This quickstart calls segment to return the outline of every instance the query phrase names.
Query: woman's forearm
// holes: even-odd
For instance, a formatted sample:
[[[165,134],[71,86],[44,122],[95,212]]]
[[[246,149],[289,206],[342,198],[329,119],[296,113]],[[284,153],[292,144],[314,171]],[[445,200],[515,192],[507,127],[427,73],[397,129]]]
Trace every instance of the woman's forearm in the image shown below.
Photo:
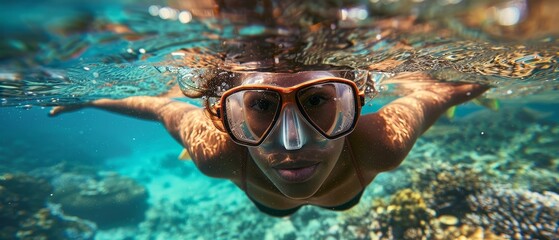
[[[97,108],[115,113],[122,114],[128,116],[147,120],[158,121],[162,121],[164,110],[168,108],[168,105],[176,102],[169,98],[142,96],[138,96],[136,97],[130,97],[123,99],[102,99],[91,102],[86,106]],[[180,104],[186,104],[185,102]]]
[[[488,89],[488,87],[475,84],[438,83],[437,83],[427,88],[417,90],[403,97],[392,102],[379,112],[385,118],[391,120],[393,128],[403,130],[409,134],[408,138],[413,139],[418,137],[432,126],[442,114],[452,107],[470,100],[480,95]],[[398,126],[399,123],[406,126]]]

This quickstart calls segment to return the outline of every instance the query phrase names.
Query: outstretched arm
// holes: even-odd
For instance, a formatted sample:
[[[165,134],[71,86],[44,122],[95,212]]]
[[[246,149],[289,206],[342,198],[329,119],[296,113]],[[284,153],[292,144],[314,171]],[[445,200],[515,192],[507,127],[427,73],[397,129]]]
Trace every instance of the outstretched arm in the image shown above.
[[[88,107],[98,108],[103,110],[136,118],[162,122],[172,136],[188,150],[190,138],[186,133],[195,131],[195,122],[202,122],[206,119],[200,114],[196,117],[191,117],[193,112],[200,109],[190,104],[173,100],[173,99],[165,97],[139,96],[135,96],[122,99],[101,99],[79,105],[63,106],[54,107],[50,112],[50,116],[57,116],[61,114],[71,112]],[[183,121],[188,115],[190,123]]]
[[[120,99],[101,99],[82,104],[64,106],[60,106],[52,108],[49,114],[51,116],[56,116],[61,114],[75,111],[87,107],[93,107],[133,117],[149,120],[153,120],[155,121],[160,120],[161,111],[169,104],[175,102],[170,98],[177,97],[183,97],[178,85],[174,85],[165,93],[157,97],[147,96],[137,96]],[[184,107],[189,104],[184,103]]]
[[[110,99],[102,99],[91,102],[84,105],[56,107],[52,109],[50,115],[54,116],[86,107],[93,107],[133,117],[162,122],[170,134],[185,148],[200,171],[209,176],[232,179],[238,178],[240,165],[239,161],[244,157],[245,152],[242,147],[232,142],[227,135],[216,128],[209,117],[205,115],[204,110],[195,106],[166,97],[137,96],[118,100]]]
[[[54,107],[50,112],[50,116],[54,116],[88,107],[93,107],[137,118],[156,121],[162,120],[162,113],[169,109],[171,103],[175,109],[179,105],[186,110],[188,109],[196,108],[190,104],[173,101],[171,98],[144,96],[135,96],[122,99],[101,99],[75,106],[64,106]]]
[[[376,113],[363,116],[359,121],[355,130],[349,137],[356,154],[366,169],[376,172],[385,171],[397,167],[410,151],[418,137],[422,134],[448,109],[453,106],[470,100],[480,95],[489,88],[485,86],[474,84],[446,83],[432,81],[428,75],[420,73],[411,73],[399,76],[395,81],[399,84],[404,84],[405,96],[395,100],[382,108]],[[397,79],[406,79],[401,81]]]

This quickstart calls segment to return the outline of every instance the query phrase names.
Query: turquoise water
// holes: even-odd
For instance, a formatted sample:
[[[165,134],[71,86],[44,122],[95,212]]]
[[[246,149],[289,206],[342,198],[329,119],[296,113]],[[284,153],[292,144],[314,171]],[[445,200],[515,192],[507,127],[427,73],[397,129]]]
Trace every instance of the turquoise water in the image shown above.
[[[202,16],[204,11],[189,10],[178,2],[116,1],[86,4],[52,0],[38,4],[32,1],[5,2],[1,11],[0,73],[0,239],[45,237],[49,239],[439,239],[474,238],[483,232],[485,238],[522,239],[557,239],[559,222],[559,143],[557,63],[559,48],[556,26],[541,24],[534,29],[532,22],[554,22],[545,9],[556,9],[554,1],[504,1],[489,4],[482,1],[437,1],[329,1],[319,4],[272,3],[279,11],[269,20],[262,2],[222,9],[229,20]],[[308,205],[288,218],[274,218],[259,212],[242,191],[228,181],[206,177],[190,162],[176,159],[182,149],[160,124],[87,108],[52,118],[47,115],[52,106],[78,104],[101,98],[120,98],[139,95],[156,95],[166,92],[177,79],[185,79],[192,72],[216,68],[226,71],[276,71],[332,69],[367,69],[373,72],[378,93],[365,107],[364,114],[373,112],[400,94],[391,79],[403,73],[421,71],[440,81],[473,82],[492,85],[481,101],[499,104],[499,108],[491,110],[489,105],[469,103],[459,106],[454,118],[442,117],[416,144],[402,165],[393,171],[380,174],[366,190],[360,204],[347,212],[332,212]],[[522,20],[509,26],[516,16]],[[198,99],[185,101],[201,104]]]

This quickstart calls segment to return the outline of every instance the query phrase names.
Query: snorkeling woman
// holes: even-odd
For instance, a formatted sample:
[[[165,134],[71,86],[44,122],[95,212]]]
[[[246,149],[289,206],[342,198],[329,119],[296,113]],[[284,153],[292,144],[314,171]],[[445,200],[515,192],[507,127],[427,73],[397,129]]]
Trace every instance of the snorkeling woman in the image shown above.
[[[162,122],[171,135],[183,146],[201,172],[211,177],[229,179],[242,189],[261,211],[274,216],[285,216],[295,213],[302,205],[314,205],[333,210],[347,210],[358,203],[364,190],[379,173],[393,169],[400,165],[418,138],[449,108],[472,99],[482,94],[488,87],[474,84],[448,83],[429,81],[429,76],[421,73],[409,73],[404,78],[420,84],[407,88],[405,95],[385,105],[377,112],[360,116],[361,108],[364,103],[364,91],[359,89],[351,75],[343,74],[338,71],[305,71],[294,73],[269,73],[253,72],[240,75],[238,84],[219,94],[221,98],[214,104],[208,104],[204,109],[173,99],[168,95],[156,97],[146,96],[130,97],[118,100],[100,99],[85,105],[140,118]],[[84,106],[53,107],[51,116],[79,109]]]

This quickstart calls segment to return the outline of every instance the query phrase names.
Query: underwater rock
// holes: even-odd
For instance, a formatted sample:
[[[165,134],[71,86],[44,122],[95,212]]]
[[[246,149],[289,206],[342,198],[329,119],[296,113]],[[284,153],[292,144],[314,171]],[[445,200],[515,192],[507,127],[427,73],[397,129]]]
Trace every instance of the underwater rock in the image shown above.
[[[474,213],[467,215],[467,219],[470,223],[480,225],[487,229],[491,229],[495,232],[505,234],[510,238],[515,239],[557,239],[559,236],[559,195],[552,192],[545,192],[542,194],[525,190],[519,190],[497,189],[489,189],[481,194],[471,195],[468,200]]]
[[[66,161],[59,161],[57,164],[46,167],[38,167],[33,170],[29,171],[28,174],[34,177],[44,179],[50,182],[54,188],[59,188],[58,184],[55,180],[61,179],[61,176],[66,176],[67,174],[71,174],[77,176],[82,176],[82,178],[87,178],[88,176],[95,175],[99,170],[100,168],[89,165],[83,165],[83,163],[70,162]],[[78,180],[77,178],[73,180]]]
[[[93,239],[96,231],[96,226],[92,223],[78,218],[65,216],[54,207],[47,205],[47,201],[52,192],[52,187],[44,180],[21,174],[5,174],[0,177],[0,239]]]
[[[16,236],[21,239],[94,239],[97,228],[95,223],[75,217],[65,215],[59,210],[59,206],[51,205],[47,208],[43,208],[41,209],[31,217],[22,222]]]
[[[116,174],[110,174],[99,179],[81,176],[76,176],[69,174],[62,177],[69,180],[58,179],[57,181],[63,183],[56,188],[53,201],[61,204],[62,210],[67,214],[76,216],[96,222],[100,228],[109,228],[127,224],[131,224],[141,222],[148,207],[147,200],[148,195],[144,187],[140,185],[133,180]],[[78,179],[81,181],[72,181]]]
[[[21,174],[5,174],[0,177],[0,226],[10,226],[18,223],[18,219],[30,217],[38,210],[45,206],[46,200],[52,191],[52,187],[46,181]]]

